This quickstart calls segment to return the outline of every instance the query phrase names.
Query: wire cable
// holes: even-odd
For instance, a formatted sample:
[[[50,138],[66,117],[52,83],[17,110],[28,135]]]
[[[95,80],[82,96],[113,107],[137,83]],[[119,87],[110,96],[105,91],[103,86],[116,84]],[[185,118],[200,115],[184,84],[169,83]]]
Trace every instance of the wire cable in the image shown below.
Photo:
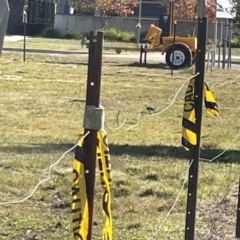
[[[219,86],[214,87],[217,88],[221,87],[227,84],[228,83],[230,83],[235,81],[240,77],[240,73],[234,80],[230,80],[218,85]]]
[[[240,131],[239,131],[235,138],[233,140],[228,146],[225,150],[218,155],[211,159],[208,159],[200,158],[200,160],[208,162],[213,162],[214,161],[221,156],[227,151],[229,150],[231,146],[235,143],[238,138],[240,134]]]
[[[176,198],[174,203],[164,219],[163,220],[159,227],[156,231],[151,237],[147,238],[147,240],[153,239],[159,232],[161,229],[163,225],[168,218],[171,213],[173,210],[180,197],[181,194],[187,181],[188,177],[189,170],[194,160],[191,160],[191,164],[190,162],[188,169],[187,170],[186,176],[185,176],[183,184],[177,196],[177,198]]]
[[[201,73],[197,73],[189,78],[183,82],[181,86],[176,93],[170,104],[165,108],[159,112],[153,113],[155,114],[148,114],[143,116],[152,116],[163,113],[164,112],[170,108],[174,103],[178,95],[184,86],[186,82],[187,82],[199,75]],[[117,131],[115,130],[120,130],[124,125],[126,123],[127,119],[125,115],[122,111],[120,111],[124,117],[124,119],[122,123],[119,127],[116,128],[112,128],[107,126],[106,121],[105,123],[105,127],[110,130]],[[141,110],[139,110],[138,113],[137,119],[137,123],[132,126],[131,126],[124,130],[128,131],[139,125],[140,120]]]
[[[65,156],[67,154],[73,150],[74,149],[75,149],[78,144],[75,144],[75,145],[65,152],[63,154],[55,163],[51,164],[48,170],[48,174],[47,178],[44,179],[39,182],[32,191],[29,195],[20,200],[11,201],[5,202],[0,202],[1,207],[3,205],[13,204],[20,203],[21,203],[27,200],[33,196],[33,195],[36,191],[40,185],[47,181],[51,179],[51,170],[54,166],[58,165]],[[90,132],[89,131],[78,141],[83,141],[85,138]]]
[[[140,116],[141,110],[139,110],[138,113],[137,121],[136,124],[133,125],[127,128],[126,131],[128,131],[139,125],[140,120]]]
[[[164,112],[170,108],[174,103],[178,95],[184,86],[186,82],[190,81],[191,80],[200,74],[201,73],[199,73],[195,74],[194,76],[192,76],[188,79],[183,82],[182,85],[178,90],[172,100],[170,104],[165,108],[159,112],[156,112],[152,114],[148,114],[144,116],[152,116],[160,114]]]
[[[119,115],[120,112],[124,118],[123,122],[117,127],[116,128],[112,128],[108,126],[107,125],[105,120],[104,123],[104,124],[107,129],[114,131],[116,131],[122,128],[126,122],[127,119],[125,115],[122,111],[119,110],[117,117],[117,122],[119,125],[118,121]]]

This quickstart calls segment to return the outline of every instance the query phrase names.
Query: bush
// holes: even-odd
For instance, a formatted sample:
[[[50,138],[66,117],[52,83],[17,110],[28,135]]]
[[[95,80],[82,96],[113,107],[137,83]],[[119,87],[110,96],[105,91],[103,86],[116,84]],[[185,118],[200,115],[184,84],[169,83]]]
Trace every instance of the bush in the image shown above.
[[[212,44],[213,44],[213,40],[209,38],[207,40],[207,45]]]
[[[110,30],[106,30],[104,33],[104,39],[109,40],[114,40],[116,41],[120,39],[120,34],[118,30],[114,29],[108,29]]]
[[[125,31],[121,31],[117,29],[112,29],[114,28],[107,30],[104,32],[104,39],[107,40],[116,41],[131,42],[135,42],[136,40],[136,35],[134,33]]]
[[[239,48],[240,47],[240,43],[238,38],[236,37],[234,37],[231,42],[231,46],[234,48]]]
[[[54,27],[49,27],[45,29],[44,29],[42,33],[42,37],[47,38],[62,38],[62,35],[60,31],[56,29],[52,28]]]
[[[68,31],[64,36],[64,38],[69,39],[73,39],[78,40],[82,39],[82,36],[80,32],[76,30],[70,30],[72,31]]]

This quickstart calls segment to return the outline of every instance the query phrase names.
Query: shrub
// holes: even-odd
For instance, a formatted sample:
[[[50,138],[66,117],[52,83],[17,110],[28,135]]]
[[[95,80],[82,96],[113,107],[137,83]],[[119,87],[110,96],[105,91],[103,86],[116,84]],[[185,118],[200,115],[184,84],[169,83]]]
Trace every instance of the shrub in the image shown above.
[[[69,39],[73,39],[78,40],[82,39],[82,36],[80,32],[76,30],[71,30],[67,32],[64,36],[64,38]]]
[[[55,29],[52,27],[47,27],[49,28],[45,28],[42,33],[42,37],[47,38],[62,38],[62,35],[60,31],[56,29]]]
[[[104,38],[105,40],[118,41],[131,42],[135,42],[136,40],[136,35],[134,33],[125,31],[121,31],[117,29],[112,29],[114,28],[107,30],[104,32]]]
[[[213,40],[209,38],[207,40],[207,44],[213,44]]]
[[[234,48],[239,48],[240,47],[240,43],[238,38],[236,37],[234,37],[231,42],[231,46]]]
[[[104,33],[104,38],[107,40],[115,40],[115,41],[119,40],[120,36],[119,31],[116,29],[108,29],[110,30],[106,30]]]

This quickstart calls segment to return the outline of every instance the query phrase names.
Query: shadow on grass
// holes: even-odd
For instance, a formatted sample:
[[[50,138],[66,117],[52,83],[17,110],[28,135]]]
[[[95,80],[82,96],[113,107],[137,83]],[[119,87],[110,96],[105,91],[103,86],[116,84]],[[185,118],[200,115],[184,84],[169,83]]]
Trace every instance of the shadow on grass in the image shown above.
[[[123,145],[119,145],[111,144],[109,145],[111,156],[118,156],[127,155],[136,157],[140,157],[144,156],[149,157],[174,158],[179,159],[183,159],[185,160],[189,158],[189,151],[187,151],[182,147],[159,145],[127,145],[129,144]],[[57,144],[53,143],[47,144],[36,144],[16,146],[12,146],[0,147],[0,152],[12,154],[37,154],[39,153],[44,154],[48,154],[53,152],[62,154],[66,151],[74,146],[76,144],[66,143],[61,143]],[[222,155],[213,162],[223,162],[240,163],[240,151],[236,150],[228,150]],[[207,148],[209,149],[201,149],[201,158],[208,159],[210,160],[222,153],[226,149],[213,149]],[[74,153],[74,149],[70,152]]]
[[[72,143],[61,143],[57,144],[53,143],[39,144],[33,144],[29,143],[29,144],[14,146],[10,146],[0,147],[0,153],[14,154],[18,154],[22,155],[27,154],[49,154],[55,152],[56,153],[62,154],[66,151],[73,147],[74,147],[75,143],[71,144]],[[71,151],[74,152],[74,150]]]
[[[109,62],[109,58],[108,60],[103,60],[103,63],[108,65],[111,66],[128,67],[148,68],[151,69],[161,69],[172,70],[166,64],[162,63],[148,63],[145,65],[144,63],[140,65],[140,63],[139,62],[135,62],[131,63],[121,64],[122,61],[123,63],[123,59],[114,59],[114,61],[113,62]],[[88,66],[88,64],[87,60],[85,60],[82,62],[63,61],[53,61],[47,60],[43,62],[46,63],[53,64],[57,64],[68,65],[66,64],[74,65],[72,64],[77,65]]]
[[[147,146],[143,145],[138,145],[134,146],[130,145],[114,145],[110,144],[110,151],[112,156],[116,155],[114,156],[128,155],[137,157],[138,156],[146,156],[150,157],[152,156],[164,158],[170,158],[183,159],[185,160],[189,158],[189,151],[186,150],[182,147],[159,145],[151,145]],[[228,150],[222,155],[213,162],[231,162],[240,163],[240,151],[236,150]],[[201,158],[210,160],[222,153],[225,149],[213,149],[207,148],[209,149],[201,149]]]
[[[147,63],[146,66],[143,62],[141,66],[139,62],[133,62],[135,63],[123,64],[118,64],[118,66],[127,67],[139,67],[143,68],[158,69],[167,69],[171,70],[170,69],[167,64],[163,63]]]
[[[88,66],[88,62],[73,62],[69,61],[68,63],[68,61],[64,62],[58,61],[49,61],[47,60],[43,63],[55,64],[59,64],[66,65],[70,64],[71,65],[79,65]]]

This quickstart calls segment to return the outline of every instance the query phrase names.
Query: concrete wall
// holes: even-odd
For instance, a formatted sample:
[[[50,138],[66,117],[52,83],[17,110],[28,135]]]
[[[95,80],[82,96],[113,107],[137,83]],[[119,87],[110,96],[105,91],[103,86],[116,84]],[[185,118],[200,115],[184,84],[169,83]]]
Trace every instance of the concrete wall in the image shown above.
[[[194,22],[186,21],[178,21],[177,28],[177,35],[180,36],[189,36],[194,28],[195,26],[195,36],[197,36],[198,26],[198,21]],[[222,37],[225,38],[226,38],[226,28],[225,26],[226,24],[224,20],[221,20],[218,22],[217,29],[217,38],[220,39],[221,39],[221,25],[222,25]],[[215,25],[215,23],[213,22],[209,22],[208,25],[207,37],[210,39],[214,39]],[[237,30],[236,24],[232,32],[236,32]],[[228,30],[228,37],[230,37],[230,30]],[[223,24],[220,22],[223,21]]]
[[[70,30],[77,30],[83,33],[86,33],[90,31],[93,31],[101,29],[101,21],[100,17],[86,16],[70,15],[56,14],[54,27],[64,33],[65,33]],[[137,33],[138,30],[136,26],[138,24],[138,20],[137,18],[127,17],[126,18],[122,17],[110,17],[112,18],[107,18],[106,21],[107,25],[105,25],[104,29],[116,28],[120,30],[125,31],[133,32]],[[147,32],[148,29],[150,24],[153,24],[158,25],[158,19],[142,19],[141,22],[141,32]]]
[[[64,33],[70,30],[77,30],[83,33],[87,33],[93,31],[101,29],[101,21],[100,17],[89,16],[67,15],[60,14],[56,14],[55,21],[55,28],[59,30]],[[137,34],[138,29],[136,26],[138,23],[138,18],[130,17],[110,17],[106,19],[107,26],[106,24],[104,28],[105,29],[115,28],[120,30],[125,31],[133,32]],[[177,35],[184,37],[191,35],[192,31],[195,25],[195,33],[197,36],[197,22],[183,21],[178,21],[177,28]],[[148,29],[150,24],[154,24],[158,26],[159,19],[141,19],[141,34],[145,34]],[[214,39],[214,23],[209,23],[208,28],[208,38]],[[220,23],[218,23],[218,39],[220,39]],[[223,29],[223,35],[225,38],[225,29]]]

